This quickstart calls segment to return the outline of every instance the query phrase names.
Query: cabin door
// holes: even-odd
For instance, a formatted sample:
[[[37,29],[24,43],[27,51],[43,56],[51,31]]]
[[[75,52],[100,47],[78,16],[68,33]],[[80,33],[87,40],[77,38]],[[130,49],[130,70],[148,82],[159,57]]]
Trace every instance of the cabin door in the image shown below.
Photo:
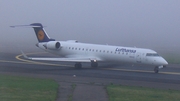
[[[142,58],[141,53],[136,53],[136,61],[137,63],[141,63],[141,56]]]

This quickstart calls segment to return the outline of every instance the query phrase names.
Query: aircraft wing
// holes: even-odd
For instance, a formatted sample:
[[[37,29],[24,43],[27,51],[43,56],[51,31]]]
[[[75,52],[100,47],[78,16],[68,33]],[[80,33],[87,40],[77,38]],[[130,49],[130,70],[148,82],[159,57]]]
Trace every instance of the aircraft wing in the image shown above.
[[[47,61],[54,61],[67,62],[91,62],[92,60],[95,61],[93,60],[98,61],[102,61],[102,60],[97,58],[91,57],[84,57],[78,58],[80,57],[74,57],[60,58],[45,58],[33,57],[29,57],[21,51],[23,56],[24,56],[24,58],[32,60],[36,60]]]

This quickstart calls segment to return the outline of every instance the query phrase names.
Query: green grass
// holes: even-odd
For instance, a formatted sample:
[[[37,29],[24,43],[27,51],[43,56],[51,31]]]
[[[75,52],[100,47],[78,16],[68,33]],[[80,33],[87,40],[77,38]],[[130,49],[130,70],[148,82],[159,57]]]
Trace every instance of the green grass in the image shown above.
[[[66,101],[72,101],[73,97],[73,94],[69,94],[71,95],[68,95],[68,100]],[[73,83],[71,86],[72,88],[72,93],[73,93],[76,87],[76,84]]]
[[[107,85],[107,90],[109,97],[109,101],[180,101],[180,91],[174,90],[168,90],[154,89],[142,87],[137,87],[125,86],[121,86],[109,85],[108,87]]]
[[[58,85],[55,81],[48,79],[40,79],[36,78],[20,77],[14,76],[0,75],[0,101],[55,101],[56,97],[57,97],[57,93]]]

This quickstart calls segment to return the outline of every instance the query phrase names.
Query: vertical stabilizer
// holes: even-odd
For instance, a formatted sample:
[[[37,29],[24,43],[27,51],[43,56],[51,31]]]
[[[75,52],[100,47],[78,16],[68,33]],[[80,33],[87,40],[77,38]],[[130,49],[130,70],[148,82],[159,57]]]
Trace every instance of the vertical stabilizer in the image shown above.
[[[37,23],[32,23],[34,24],[30,24],[30,27],[31,25],[34,30],[36,34],[38,41],[41,42],[55,41],[55,40],[50,38],[44,29],[42,25],[43,24]]]
[[[29,25],[23,25],[9,26],[14,28],[15,27],[30,27],[34,29],[36,36],[39,42],[44,42],[55,41],[55,39],[51,39],[46,32],[43,27],[41,23],[33,23]]]

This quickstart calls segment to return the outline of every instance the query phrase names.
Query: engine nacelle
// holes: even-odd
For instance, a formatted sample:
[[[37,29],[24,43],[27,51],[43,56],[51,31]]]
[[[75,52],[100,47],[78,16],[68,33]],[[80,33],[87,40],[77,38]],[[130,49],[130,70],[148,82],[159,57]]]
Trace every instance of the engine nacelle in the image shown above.
[[[55,50],[60,49],[61,45],[60,42],[54,41],[49,41],[51,42],[47,42],[46,45],[47,49],[50,49]]]

